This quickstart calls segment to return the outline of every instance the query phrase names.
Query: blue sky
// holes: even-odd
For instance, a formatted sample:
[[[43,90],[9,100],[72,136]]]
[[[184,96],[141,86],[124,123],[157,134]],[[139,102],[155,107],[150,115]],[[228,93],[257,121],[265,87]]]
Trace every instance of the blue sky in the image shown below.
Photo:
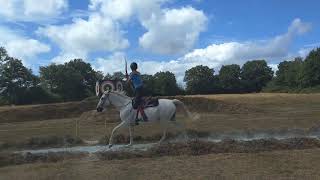
[[[156,72],[169,70],[176,74],[178,82],[182,82],[185,70],[199,64],[206,65],[217,70],[223,65],[235,63],[242,65],[245,61],[255,59],[265,59],[274,70],[280,61],[289,60],[296,56],[305,56],[307,52],[316,47],[320,47],[320,13],[316,7],[320,7],[320,1],[310,0],[306,2],[299,0],[244,0],[240,1],[232,0],[189,0],[144,0],[49,0],[45,1],[31,0],[0,0],[0,30],[0,46],[4,46],[8,51],[10,55],[22,59],[25,65],[33,69],[36,74],[39,67],[53,63],[63,63],[75,58],[82,58],[91,63],[95,69],[108,73],[123,70],[124,62],[122,57],[126,57],[129,61],[137,61],[141,72],[151,74]]]

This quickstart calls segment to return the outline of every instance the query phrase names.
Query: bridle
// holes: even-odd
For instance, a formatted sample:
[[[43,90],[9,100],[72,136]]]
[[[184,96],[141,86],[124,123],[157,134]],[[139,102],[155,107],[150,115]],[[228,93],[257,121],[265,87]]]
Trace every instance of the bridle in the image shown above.
[[[103,97],[107,99],[103,100],[102,104],[101,105],[103,108],[105,103],[108,99],[111,104],[111,102],[109,98],[110,92],[106,93],[104,93],[105,97]]]

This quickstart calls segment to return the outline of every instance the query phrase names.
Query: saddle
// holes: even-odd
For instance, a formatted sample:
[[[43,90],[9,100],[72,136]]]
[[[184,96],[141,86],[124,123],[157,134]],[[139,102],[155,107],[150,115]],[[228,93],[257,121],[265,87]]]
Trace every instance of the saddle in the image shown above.
[[[135,99],[132,100],[132,105],[135,110],[139,108],[139,107],[143,109],[151,107],[155,107],[159,105],[159,101],[158,98],[150,97],[144,97],[146,98],[142,98],[140,103],[138,104],[139,103],[135,103]]]
[[[146,122],[147,120],[148,122],[148,118],[144,112],[144,109],[147,108],[151,107],[155,107],[159,105],[159,101],[158,98],[146,97],[148,98],[142,98],[140,103],[136,103],[134,98],[132,102],[132,107],[136,110],[137,110],[136,118],[135,119],[135,124],[138,125],[141,120],[141,119],[138,118],[139,114],[140,113],[142,117],[142,120]]]

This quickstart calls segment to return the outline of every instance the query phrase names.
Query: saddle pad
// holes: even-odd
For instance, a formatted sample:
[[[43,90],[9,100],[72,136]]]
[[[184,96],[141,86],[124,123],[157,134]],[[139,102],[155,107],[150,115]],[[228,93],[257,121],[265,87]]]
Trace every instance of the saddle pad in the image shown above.
[[[145,108],[150,107],[154,107],[159,105],[159,102],[158,98],[151,98],[147,100],[146,99],[146,103],[144,107]]]

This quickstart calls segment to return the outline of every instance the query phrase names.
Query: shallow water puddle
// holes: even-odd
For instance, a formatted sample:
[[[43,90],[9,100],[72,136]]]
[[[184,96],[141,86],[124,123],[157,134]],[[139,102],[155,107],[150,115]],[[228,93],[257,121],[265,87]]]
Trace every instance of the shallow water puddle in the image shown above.
[[[64,152],[72,152],[77,153],[75,152],[88,153],[92,153],[110,151],[122,151],[126,152],[141,151],[146,151],[155,145],[157,145],[154,143],[150,143],[146,144],[135,144],[131,146],[121,145],[113,145],[110,149],[108,145],[83,146],[70,147],[54,148],[50,148],[34,150],[26,150],[15,152],[18,153],[22,153],[22,154],[26,153],[39,154],[43,154],[53,152],[53,153]]]
[[[231,139],[237,141],[249,141],[265,139],[266,140],[271,139],[282,140],[292,138],[309,138],[320,139],[320,128],[318,128],[307,131],[297,129],[274,131],[254,131],[236,132],[221,134],[216,134],[212,133],[206,137],[196,138],[188,138],[189,141],[196,140],[211,142],[220,142],[226,139]],[[55,148],[50,148],[34,150],[26,150],[15,152],[18,153],[22,153],[43,154],[52,152],[55,153],[63,152],[82,153],[88,153],[90,154],[98,152],[111,152],[116,151],[125,152],[146,151],[152,147],[156,146],[158,144],[156,143],[136,144],[129,146],[122,144],[117,144],[112,146],[110,149],[108,145],[94,145],[91,143],[97,143],[92,141],[86,146],[67,147]],[[174,139],[168,141],[172,143],[186,142],[186,138],[176,138]]]

